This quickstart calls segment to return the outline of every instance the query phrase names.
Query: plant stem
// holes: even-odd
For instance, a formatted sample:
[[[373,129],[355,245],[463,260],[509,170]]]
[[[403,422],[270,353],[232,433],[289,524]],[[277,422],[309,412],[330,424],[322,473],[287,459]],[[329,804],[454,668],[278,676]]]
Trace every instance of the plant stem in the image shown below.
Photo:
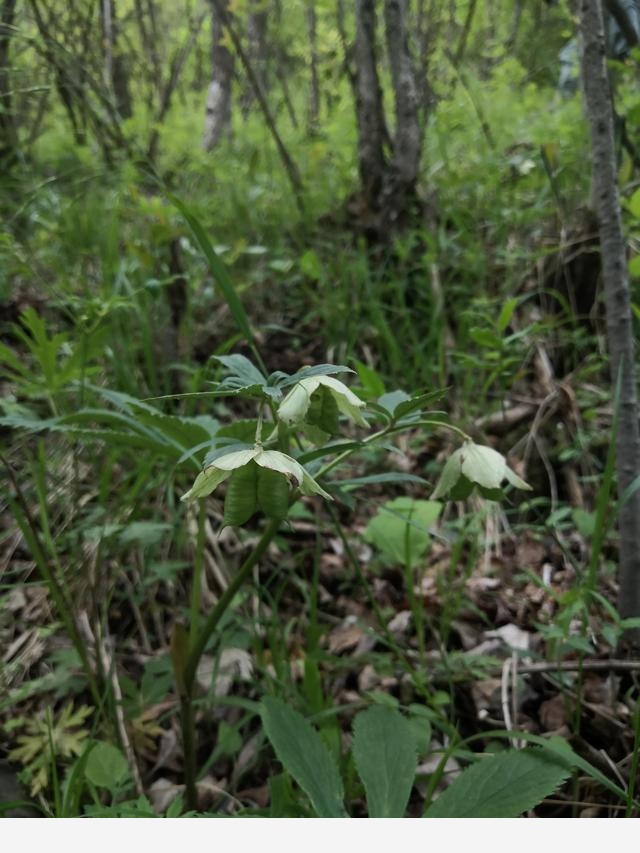
[[[202,573],[204,557],[204,543],[206,516],[206,506],[205,501],[201,501],[199,507],[196,548],[194,558],[194,573],[192,582],[190,612],[190,624],[189,635],[190,643],[194,641],[198,630],[201,595]]]
[[[254,567],[265,552],[280,526],[280,520],[271,520],[267,525],[261,538],[251,553],[239,569],[209,615],[199,631],[190,631],[191,640],[183,675],[183,691],[181,697],[181,722],[184,756],[184,769],[186,792],[186,805],[188,809],[195,809],[197,805],[196,798],[196,736],[193,704],[197,667],[208,642],[245,581],[249,578]]]

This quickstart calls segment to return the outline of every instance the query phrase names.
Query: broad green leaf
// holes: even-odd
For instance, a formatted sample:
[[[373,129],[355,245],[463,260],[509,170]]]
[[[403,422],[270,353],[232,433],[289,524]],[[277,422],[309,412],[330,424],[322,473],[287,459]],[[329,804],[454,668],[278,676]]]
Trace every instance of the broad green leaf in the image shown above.
[[[570,774],[570,762],[538,749],[508,750],[507,751],[483,758],[462,773],[439,797],[428,809],[425,816],[431,818],[502,818],[515,817],[532,808],[554,792]]]
[[[235,353],[230,355],[219,355],[213,356],[213,359],[221,363],[228,371],[232,375],[238,378],[245,386],[262,385],[266,383],[266,378],[253,364],[250,360],[243,355]]]
[[[354,722],[353,754],[357,771],[365,787],[369,818],[400,818],[404,815],[414,781],[417,763],[417,747],[411,727],[404,717],[395,709],[378,704],[357,715]]]
[[[636,219],[640,219],[640,189],[637,189],[626,203],[627,208]]]
[[[429,405],[441,399],[446,394],[446,389],[437,389],[437,390],[415,396],[407,400],[399,402],[393,413],[395,421],[400,421],[404,419],[409,415],[422,410]]]
[[[335,762],[320,735],[302,715],[280,700],[273,697],[263,697],[261,715],[264,728],[279,760],[308,796],[318,816],[326,818],[340,818],[347,817],[343,802],[344,796],[343,785]]]
[[[401,389],[398,389],[381,395],[377,401],[377,404],[393,415],[400,404],[411,400],[411,396]]]
[[[111,791],[115,790],[128,774],[129,770],[126,760],[118,748],[106,742],[98,742],[92,749],[87,759],[85,769],[85,777],[96,787],[105,788]]]
[[[278,383],[280,387],[288,387],[297,383],[302,380],[318,376],[327,376],[346,372],[353,373],[352,369],[344,365],[327,364],[327,363],[302,368],[295,373],[282,380]]]
[[[365,531],[365,539],[376,547],[386,559],[395,565],[414,567],[428,548],[430,541],[429,527],[436,521],[442,508],[440,502],[416,500],[406,497],[399,497],[382,505],[377,514],[369,523]]]

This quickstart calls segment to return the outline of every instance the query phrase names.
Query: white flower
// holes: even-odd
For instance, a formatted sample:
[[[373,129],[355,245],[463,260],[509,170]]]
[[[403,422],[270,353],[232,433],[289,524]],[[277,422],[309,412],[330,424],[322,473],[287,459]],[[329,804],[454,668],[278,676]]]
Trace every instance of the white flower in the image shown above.
[[[494,498],[500,488],[504,479],[516,488],[530,490],[531,486],[508,467],[505,457],[491,447],[479,445],[467,440],[462,447],[455,451],[447,461],[432,497],[437,499],[449,493],[454,500],[466,499],[476,485],[485,497]]]
[[[294,386],[281,403],[278,409],[278,416],[280,420],[289,425],[297,425],[303,422],[312,402],[311,397],[320,388],[327,389],[335,401],[338,410],[361,426],[365,427],[369,426],[360,411],[366,403],[358,397],[343,383],[331,376],[321,375],[302,379]]]
[[[230,477],[233,471],[254,462],[261,467],[273,470],[286,476],[289,482],[297,486],[303,495],[319,494],[328,499],[333,499],[295,459],[281,452],[273,450],[265,450],[257,443],[254,447],[228,453],[221,456],[199,474],[188,492],[182,496],[181,501],[189,501],[210,495],[217,486]]]

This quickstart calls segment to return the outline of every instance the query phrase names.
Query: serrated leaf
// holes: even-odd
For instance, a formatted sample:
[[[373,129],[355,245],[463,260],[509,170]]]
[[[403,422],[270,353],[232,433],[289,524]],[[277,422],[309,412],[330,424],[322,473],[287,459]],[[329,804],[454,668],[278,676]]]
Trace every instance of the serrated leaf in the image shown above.
[[[326,818],[340,818],[347,817],[343,802],[344,796],[343,785],[335,761],[319,734],[304,717],[285,703],[273,697],[265,697],[262,702],[261,716],[264,728],[279,760],[308,796],[318,816]]]
[[[415,777],[417,762],[417,747],[411,727],[404,717],[394,708],[376,705],[357,715],[354,722],[352,750],[357,771],[365,787],[369,818],[400,818],[404,815]]]
[[[445,395],[447,389],[437,389],[437,390],[415,396],[408,400],[399,403],[393,412],[395,420],[399,421],[414,413],[439,400]]]
[[[570,774],[569,762],[552,756],[540,749],[526,749],[508,751],[485,757],[466,770],[446,789],[427,811],[425,816],[431,818],[503,818],[516,817],[540,803],[544,798],[551,795]]]
[[[105,788],[111,791],[115,790],[126,777],[129,770],[126,760],[118,748],[106,742],[97,742],[89,754],[85,767],[85,777],[96,787]]]
[[[383,394],[378,399],[376,403],[392,415],[394,415],[396,410],[400,404],[410,401],[411,399],[410,395],[400,389],[399,389]]]
[[[211,357],[222,364],[232,376],[237,378],[246,386],[251,386],[256,385],[261,386],[266,383],[266,378],[253,364],[250,360],[241,354],[235,353],[230,355],[218,355]]]
[[[330,375],[348,372],[349,373],[355,373],[352,369],[343,365],[336,365],[326,363],[302,368],[287,378],[282,380],[278,383],[280,387],[288,387],[297,383],[301,380],[323,375]]]

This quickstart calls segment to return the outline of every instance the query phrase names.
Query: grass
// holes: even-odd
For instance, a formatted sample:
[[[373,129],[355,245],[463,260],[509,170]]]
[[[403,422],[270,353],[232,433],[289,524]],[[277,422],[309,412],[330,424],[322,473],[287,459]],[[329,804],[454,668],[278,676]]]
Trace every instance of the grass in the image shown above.
[[[126,163],[107,173],[89,149],[70,151],[64,127],[54,121],[36,146],[37,173],[20,177],[20,197],[0,246],[0,288],[16,315],[3,328],[0,355],[8,393],[2,398],[2,448],[9,478],[3,489],[2,547],[13,558],[1,579],[0,629],[11,643],[32,630],[41,647],[11,661],[0,677],[7,697],[0,704],[7,748],[49,702],[56,708],[48,732],[72,702],[91,702],[87,742],[108,741],[150,772],[162,738],[176,734],[177,706],[169,650],[181,624],[217,623],[217,649],[193,626],[192,647],[209,657],[215,675],[191,699],[186,714],[197,720],[200,748],[190,750],[193,776],[230,776],[230,790],[215,808],[267,812],[253,801],[271,762],[259,724],[259,698],[275,692],[313,718],[348,778],[347,799],[357,804],[362,791],[339,738],[354,710],[376,701],[421,710],[433,735],[421,756],[443,755],[425,795],[432,796],[449,756],[467,760],[475,748],[509,735],[485,728],[469,711],[470,682],[496,677],[495,658],[469,655],[461,637],[465,622],[478,640],[494,618],[516,619],[493,610],[472,584],[488,577],[526,599],[539,566],[520,554],[512,571],[500,548],[531,539],[536,547],[553,534],[568,551],[574,517],[548,521],[570,501],[562,481],[557,506],[550,505],[543,457],[561,477],[568,451],[582,459],[580,487],[596,525],[584,537],[592,559],[573,561],[586,575],[573,594],[570,569],[551,591],[540,584],[545,607],[521,617],[526,628],[543,623],[541,656],[610,652],[617,624],[606,569],[616,547],[604,516],[612,469],[597,441],[612,422],[604,400],[592,391],[607,370],[592,336],[585,341],[562,314],[553,321],[540,315],[533,272],[549,251],[541,232],[585,199],[584,142],[577,101],[561,102],[546,88],[525,85],[514,100],[512,81],[522,70],[511,66],[497,70],[488,83],[443,81],[439,107],[428,128],[423,181],[437,199],[438,212],[375,254],[340,219],[356,180],[350,101],[341,96],[321,137],[310,139],[283,121],[284,136],[302,170],[308,198],[307,218],[301,220],[260,122],[254,115],[214,156],[192,152],[199,112],[194,101],[168,120],[161,139],[162,171],[174,171],[170,191]],[[176,391],[197,395],[221,376],[211,354],[261,349],[269,370],[292,370],[308,361],[334,361],[358,367],[358,382],[372,400],[398,387],[410,392],[450,386],[446,404],[464,429],[509,399],[539,398],[532,354],[557,324],[571,352],[578,425],[567,415],[567,441],[545,427],[542,451],[529,462],[539,501],[506,505],[494,536],[477,505],[449,505],[417,578],[369,552],[362,531],[379,504],[406,491],[404,486],[376,485],[365,497],[351,493],[330,513],[304,506],[288,531],[280,531],[258,570],[245,560],[258,529],[218,536],[222,508],[214,497],[196,517],[178,503],[218,423],[247,415],[241,402],[193,396],[153,401]],[[153,806],[137,797],[132,760],[126,778],[112,789],[90,781],[84,755],[53,754],[47,786],[33,796],[52,815],[149,813]],[[449,447],[447,440],[412,436],[397,447],[410,469],[434,483]],[[177,329],[170,321],[171,249],[177,239],[188,297]],[[285,775],[271,784],[270,799],[285,813],[304,813],[306,806]],[[636,809],[632,781],[626,796],[597,776],[603,808],[620,798],[630,814]],[[246,653],[254,672],[225,671],[219,649]],[[488,144],[468,99],[477,99],[495,141]],[[391,630],[393,617],[405,610],[411,613],[410,630]],[[95,667],[85,626],[104,643]],[[521,429],[500,439],[505,452],[527,432]],[[181,755],[173,755],[172,785],[182,781]],[[252,583],[240,591],[233,581],[241,565]],[[637,748],[637,695],[628,691]],[[344,629],[344,650],[326,640]],[[186,803],[180,793],[169,810],[179,813]],[[33,784],[33,768],[26,762],[23,780]],[[501,313],[509,298],[517,299],[511,315]],[[219,675],[235,686],[215,690]],[[222,616],[215,600],[234,603]],[[188,678],[199,681],[192,654]],[[366,476],[369,463],[351,473]]]

